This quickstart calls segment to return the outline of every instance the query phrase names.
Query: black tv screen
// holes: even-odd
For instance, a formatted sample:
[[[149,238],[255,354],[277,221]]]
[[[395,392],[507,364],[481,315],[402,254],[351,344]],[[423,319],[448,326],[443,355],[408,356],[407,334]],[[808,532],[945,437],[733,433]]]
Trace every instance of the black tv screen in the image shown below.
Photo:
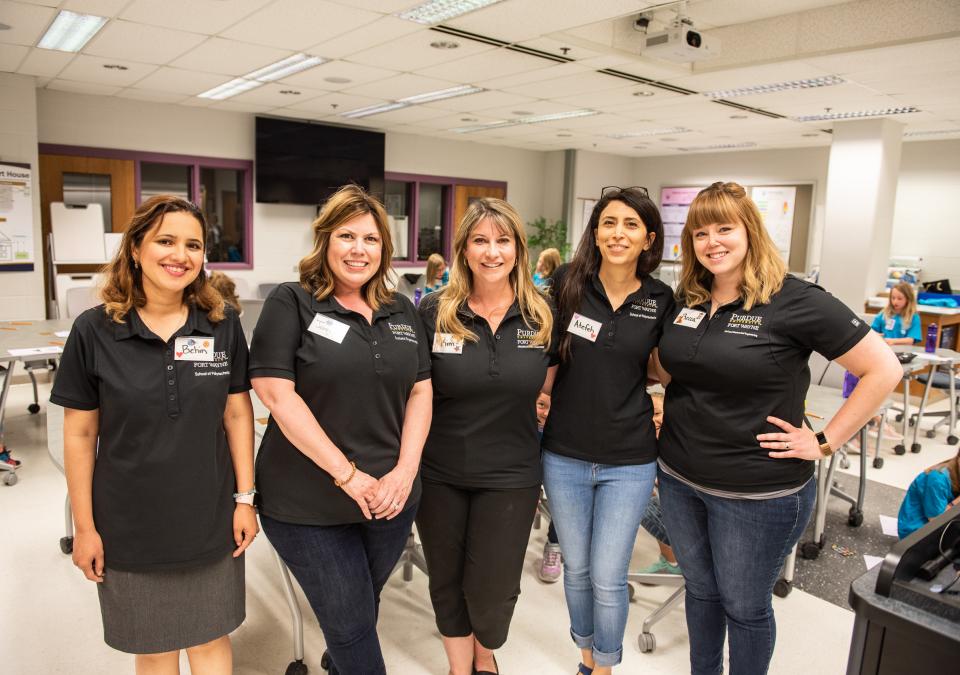
[[[356,183],[382,198],[384,183],[384,133],[275,118],[256,117],[256,202],[320,205],[343,184]]]

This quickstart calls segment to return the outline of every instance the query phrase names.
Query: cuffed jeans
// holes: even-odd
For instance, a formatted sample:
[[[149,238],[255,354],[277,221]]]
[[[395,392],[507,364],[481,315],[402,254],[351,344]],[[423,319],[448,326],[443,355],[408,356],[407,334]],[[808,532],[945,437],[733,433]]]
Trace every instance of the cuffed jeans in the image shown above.
[[[414,520],[417,505],[411,505],[392,520],[373,520],[350,524],[330,526],[314,526],[285,523],[261,515],[261,524],[269,540],[301,586],[317,617],[332,663],[331,674],[350,675],[382,675],[386,672],[376,628],[381,591],[404,548]]]
[[[712,675],[722,673],[725,634],[729,634],[730,675],[762,675],[767,673],[775,644],[776,628],[771,595],[785,558],[800,537],[808,522],[815,499],[815,481],[811,480],[797,493],[773,499],[755,500],[718,497],[701,492],[659,471],[659,490],[664,520],[674,552],[684,576],[686,588],[685,606],[690,645],[691,675]]]
[[[552,453],[545,449],[543,455],[544,483],[564,560],[564,589],[570,618],[572,639],[580,649],[591,649],[597,666],[615,666],[622,660],[622,643],[627,620],[629,596],[627,574],[641,518],[652,492],[656,471],[656,462],[639,465],[609,465],[592,463]]]

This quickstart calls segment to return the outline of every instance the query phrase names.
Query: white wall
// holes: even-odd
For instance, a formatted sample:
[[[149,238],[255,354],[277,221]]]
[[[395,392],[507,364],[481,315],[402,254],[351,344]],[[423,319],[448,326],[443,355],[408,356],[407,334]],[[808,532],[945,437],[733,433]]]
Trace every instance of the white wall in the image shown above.
[[[589,151],[577,151],[574,184],[574,205],[571,235],[572,250],[575,251],[586,224],[583,217],[583,199],[598,200],[603,187],[610,186],[628,187],[634,186],[635,162],[632,158]]]
[[[30,164],[32,169],[33,222],[34,244],[34,270],[30,272],[0,272],[0,319],[45,319],[42,256],[41,219],[39,185],[37,114],[37,97],[33,78],[4,73],[0,73],[0,137],[0,161]]]

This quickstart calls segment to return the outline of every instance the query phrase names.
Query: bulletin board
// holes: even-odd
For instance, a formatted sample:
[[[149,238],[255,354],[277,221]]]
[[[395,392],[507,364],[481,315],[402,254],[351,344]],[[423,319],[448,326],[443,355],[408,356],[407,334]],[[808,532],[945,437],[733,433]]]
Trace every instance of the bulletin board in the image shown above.
[[[695,197],[704,187],[697,186],[693,187],[662,187],[660,194],[660,209],[664,230],[664,236],[663,261],[678,261],[681,256],[680,236],[687,219],[687,215],[690,205]]]
[[[0,163],[0,271],[33,271],[34,255],[34,232],[32,186],[32,171],[29,164],[13,163]]]

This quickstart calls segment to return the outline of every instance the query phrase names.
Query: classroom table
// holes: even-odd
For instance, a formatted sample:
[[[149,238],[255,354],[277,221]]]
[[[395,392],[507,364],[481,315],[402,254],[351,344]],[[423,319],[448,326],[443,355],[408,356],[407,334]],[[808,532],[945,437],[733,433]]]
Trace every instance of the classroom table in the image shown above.
[[[926,406],[936,370],[943,369],[950,373],[949,407],[950,413],[950,429],[955,429],[955,404],[957,393],[955,387],[955,367],[960,361],[960,353],[951,349],[939,348],[932,353],[927,353],[922,346],[910,345],[894,346],[894,352],[909,352],[917,355],[912,362],[904,365],[904,377],[903,381],[904,403],[902,426],[904,442],[894,447],[896,454],[904,454],[910,418],[909,409],[909,382],[922,373],[927,372],[929,376],[923,392],[918,413]],[[920,452],[921,446],[918,440],[919,418],[914,425],[910,450],[915,453]]]

